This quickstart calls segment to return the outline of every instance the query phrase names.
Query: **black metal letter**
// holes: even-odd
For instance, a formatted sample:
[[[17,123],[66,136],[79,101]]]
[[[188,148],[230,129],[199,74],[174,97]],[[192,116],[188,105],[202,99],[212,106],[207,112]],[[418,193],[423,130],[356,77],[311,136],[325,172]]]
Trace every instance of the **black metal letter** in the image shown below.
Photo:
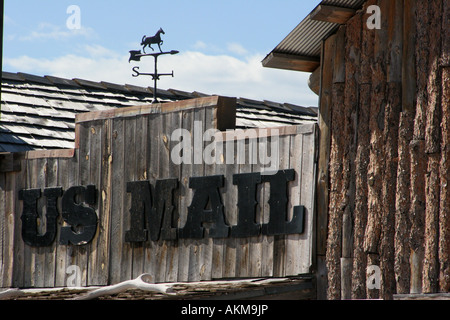
[[[23,201],[23,212],[21,217],[22,223],[22,238],[27,245],[35,247],[41,247],[50,246],[55,240],[57,228],[57,220],[58,214],[56,205],[57,199],[62,193],[62,188],[58,187],[59,188],[46,188],[44,191],[44,195],[47,199],[46,212],[46,233],[43,235],[38,235],[37,222],[39,215],[37,211],[37,201],[41,196],[41,189],[19,190],[19,199]]]
[[[89,243],[95,235],[97,228],[97,215],[94,209],[86,206],[76,201],[77,196],[84,198],[84,202],[91,205],[95,204],[96,194],[96,188],[92,185],[86,186],[77,186],[69,188],[64,194],[62,198],[62,216],[65,222],[71,226],[61,227],[60,244],[67,245],[70,243],[74,245],[83,245]]]
[[[145,230],[145,216],[150,212],[152,204],[151,201],[151,196],[150,185],[148,181],[136,181],[132,182],[127,182],[127,192],[131,194],[131,207],[129,211],[130,213],[130,230],[126,231],[125,236],[125,242],[143,242],[147,240],[147,230]]]
[[[151,240],[156,241],[159,239],[160,235],[162,240],[173,240],[177,239],[177,229],[172,227],[172,219],[175,208],[173,200],[173,192],[178,186],[178,179],[167,179],[163,180],[157,180],[156,183],[152,209],[150,217],[147,218],[148,228],[150,231],[150,236]]]
[[[179,238],[193,238],[200,239],[204,237],[204,230],[203,223],[213,223],[213,226],[209,230],[209,236],[212,238],[224,238],[228,237],[230,227],[225,223],[224,207],[221,198],[219,188],[223,187],[224,183],[224,175],[216,175],[218,176],[200,177],[192,177],[189,181],[189,187],[194,189],[194,195],[191,204],[188,208],[188,214],[185,226],[179,230]],[[207,209],[208,204],[210,204],[210,209]]]
[[[261,231],[261,225],[256,222],[256,207],[257,203],[256,196],[257,186],[261,181],[261,173],[245,173],[243,174],[237,174],[233,175],[233,184],[238,186],[238,223],[236,226],[232,226],[231,231],[231,237],[245,237],[258,236]]]
[[[303,233],[303,226],[304,206],[298,206],[294,208],[293,217],[291,221],[287,221],[287,211],[288,193],[287,186],[289,181],[293,181],[295,178],[295,172],[292,168],[287,170],[281,170],[273,175],[262,175],[262,182],[270,182],[270,199],[269,197],[270,212],[269,223],[262,226],[262,233],[266,235],[273,235],[292,234]]]

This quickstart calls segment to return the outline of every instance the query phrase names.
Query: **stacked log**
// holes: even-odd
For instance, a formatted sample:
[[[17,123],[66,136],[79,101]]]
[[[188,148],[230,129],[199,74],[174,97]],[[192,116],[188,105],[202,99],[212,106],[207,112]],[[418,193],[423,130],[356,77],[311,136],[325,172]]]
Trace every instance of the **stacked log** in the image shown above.
[[[413,0],[370,0],[336,34],[325,41],[324,48],[330,47],[327,42],[334,42],[333,52],[324,51],[325,56],[344,63],[344,67],[323,70],[323,75],[343,69],[342,81],[332,83],[330,131],[329,183],[330,187],[327,253],[328,295],[329,299],[368,298],[392,299],[395,294],[448,292],[450,288],[450,191],[448,186],[450,169],[449,54],[449,2],[442,0],[423,1]],[[381,8],[381,29],[368,29],[366,22],[369,16],[367,7],[375,4]],[[380,287],[368,286],[368,280],[374,275],[365,273],[373,264],[380,269]],[[344,32],[345,46],[336,45],[340,32]]]

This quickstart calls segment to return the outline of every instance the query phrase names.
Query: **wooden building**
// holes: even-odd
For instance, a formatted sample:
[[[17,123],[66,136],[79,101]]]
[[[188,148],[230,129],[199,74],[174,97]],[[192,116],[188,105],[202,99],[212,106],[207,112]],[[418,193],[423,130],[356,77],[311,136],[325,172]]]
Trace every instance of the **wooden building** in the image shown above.
[[[259,292],[252,296],[282,298],[369,299],[449,298],[450,286],[450,263],[449,146],[450,2],[446,0],[324,0],[264,58],[263,66],[311,73],[310,88],[320,96],[317,125],[314,110],[291,105],[212,96],[170,90],[165,92],[166,103],[148,106],[148,88],[17,74],[4,74],[7,79],[2,87],[2,128],[0,143],[18,149],[0,154],[0,209],[1,255],[0,288],[58,288],[67,286],[69,267],[79,267],[83,289],[119,285],[145,274],[145,286],[164,283],[186,287],[201,282],[211,293],[224,283],[239,285],[234,297],[252,297],[248,285]],[[208,138],[177,155],[191,155],[194,163],[172,161],[173,151],[181,142],[172,136],[175,129],[186,129],[188,138],[212,129],[217,144],[209,144]],[[276,170],[269,174],[263,173],[271,150],[278,150]],[[261,162],[237,161],[235,150],[258,156]],[[213,162],[195,162],[196,157],[214,149]],[[44,225],[53,225],[54,230],[44,230]],[[39,113],[31,106],[42,106]],[[18,115],[14,106],[22,106]],[[261,284],[253,278],[266,279]]]
[[[448,293],[450,289],[450,129],[449,124],[450,78],[450,2],[446,0],[421,1],[417,0],[325,0],[269,54],[263,62],[266,67],[311,72],[310,86],[320,97],[319,113],[320,139],[317,188],[318,260],[319,269],[324,276],[318,288],[319,295],[328,299],[373,298],[391,299],[401,295]]]
[[[98,295],[99,286],[115,290],[119,288],[149,289],[161,295],[141,291],[127,294],[131,298],[192,298],[225,296],[229,298],[315,298],[313,268],[315,261],[314,187],[316,162],[317,110],[294,105],[182,92],[178,90],[159,91],[160,104],[150,104],[152,93],[149,88],[93,82],[79,79],[65,79],[3,72],[2,81],[2,102],[0,128],[0,213],[1,251],[0,288],[14,288],[0,293],[0,298],[25,298],[48,299]],[[165,295],[168,287],[173,295]]]

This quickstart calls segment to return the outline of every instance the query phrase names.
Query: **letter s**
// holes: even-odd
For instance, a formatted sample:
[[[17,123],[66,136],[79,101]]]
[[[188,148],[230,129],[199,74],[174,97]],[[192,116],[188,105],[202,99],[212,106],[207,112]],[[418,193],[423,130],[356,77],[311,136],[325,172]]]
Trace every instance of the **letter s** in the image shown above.
[[[65,192],[62,198],[62,216],[65,222],[72,226],[61,227],[60,244],[67,245],[70,243],[76,245],[82,245],[86,244],[92,240],[97,230],[97,215],[94,209],[92,208],[76,202],[76,196],[78,195],[84,198],[85,202],[92,205],[95,204],[96,192],[95,186],[91,185],[86,187],[82,186],[78,186],[72,187]]]

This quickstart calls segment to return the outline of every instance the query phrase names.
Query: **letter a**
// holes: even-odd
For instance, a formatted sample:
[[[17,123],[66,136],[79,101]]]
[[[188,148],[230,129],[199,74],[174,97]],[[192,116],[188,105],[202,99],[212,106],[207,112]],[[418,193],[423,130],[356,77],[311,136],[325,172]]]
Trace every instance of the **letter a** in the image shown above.
[[[185,226],[179,230],[179,238],[189,238],[200,239],[204,237],[204,230],[203,223],[212,223],[213,225],[209,230],[209,236],[212,238],[226,238],[229,233],[229,226],[225,223],[224,207],[220,195],[220,188],[222,188],[224,184],[224,175],[216,175],[218,176],[202,177],[191,177],[189,181],[189,187],[195,190],[191,205],[188,208],[188,214]],[[210,204],[210,209],[207,209],[209,202]]]
[[[372,30],[375,29],[381,29],[381,10],[379,6],[375,5],[372,5],[368,7],[367,12],[368,14],[372,14],[368,19],[367,21],[367,25],[368,29]]]
[[[72,14],[66,21],[66,25],[68,29],[73,30],[77,30],[81,29],[81,11],[79,6],[75,5],[70,5],[67,9],[67,14]]]

